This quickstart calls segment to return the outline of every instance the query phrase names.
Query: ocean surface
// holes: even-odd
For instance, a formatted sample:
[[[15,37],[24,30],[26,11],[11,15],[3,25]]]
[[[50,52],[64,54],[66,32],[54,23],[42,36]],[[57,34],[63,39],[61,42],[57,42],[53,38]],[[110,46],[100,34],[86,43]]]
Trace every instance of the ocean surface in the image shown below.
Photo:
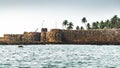
[[[23,46],[25,47],[21,48],[16,45],[0,45],[0,68],[120,68],[120,46],[108,45],[101,46],[93,45],[25,45]]]

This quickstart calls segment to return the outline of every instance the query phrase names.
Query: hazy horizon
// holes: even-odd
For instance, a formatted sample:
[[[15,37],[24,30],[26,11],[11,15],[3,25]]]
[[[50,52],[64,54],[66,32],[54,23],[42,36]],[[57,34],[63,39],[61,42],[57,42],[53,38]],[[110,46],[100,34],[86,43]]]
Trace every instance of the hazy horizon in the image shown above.
[[[120,16],[120,0],[85,0],[0,0],[0,36],[7,33],[8,34],[21,34],[25,31],[35,31],[38,27],[39,29],[38,31],[40,32],[40,28],[45,27],[49,29],[54,28],[62,28],[62,23],[64,20],[68,20],[69,22],[73,22],[75,28],[78,24],[79,26],[83,26],[85,25],[81,23],[81,19],[86,16],[88,23],[92,23],[92,22],[104,20],[112,18],[114,15],[118,15],[119,18]],[[44,24],[42,27],[43,19],[44,20]],[[56,25],[57,22],[57,27]]]

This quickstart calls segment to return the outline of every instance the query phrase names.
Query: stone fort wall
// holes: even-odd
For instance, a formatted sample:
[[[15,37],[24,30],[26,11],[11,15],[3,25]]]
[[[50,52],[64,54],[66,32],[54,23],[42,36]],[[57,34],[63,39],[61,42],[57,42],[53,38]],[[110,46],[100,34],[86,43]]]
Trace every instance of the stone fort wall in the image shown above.
[[[58,43],[69,44],[120,44],[120,30],[118,29],[110,29],[94,30],[66,30],[56,29],[52,29],[49,31],[48,32],[46,28],[44,28],[41,30],[41,34],[40,32],[24,32],[24,34],[5,34],[4,37],[0,37],[0,42],[5,42],[9,44],[21,43],[25,42],[26,43],[42,43],[40,44],[45,43],[46,45],[46,43],[50,44],[48,43],[56,44],[54,43],[60,44]]]
[[[51,31],[46,33],[46,39],[47,37],[46,41],[49,43],[65,43],[80,44],[120,44],[120,30],[118,29],[106,29],[102,30],[104,29],[100,30],[64,30],[56,29],[52,29]]]

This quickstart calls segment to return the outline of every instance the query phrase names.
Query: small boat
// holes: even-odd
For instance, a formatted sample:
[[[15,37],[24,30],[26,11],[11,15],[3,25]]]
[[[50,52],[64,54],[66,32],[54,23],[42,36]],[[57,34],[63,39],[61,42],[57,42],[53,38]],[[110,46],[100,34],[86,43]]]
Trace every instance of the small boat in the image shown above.
[[[17,46],[21,48],[24,46],[22,45]]]

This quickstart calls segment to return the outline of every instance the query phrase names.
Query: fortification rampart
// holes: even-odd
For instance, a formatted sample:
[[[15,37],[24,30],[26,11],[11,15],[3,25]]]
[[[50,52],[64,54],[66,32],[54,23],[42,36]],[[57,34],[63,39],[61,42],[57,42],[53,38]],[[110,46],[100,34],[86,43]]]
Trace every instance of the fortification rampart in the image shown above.
[[[20,34],[4,34],[4,38],[3,36],[4,40],[4,42],[5,42],[9,44],[20,42],[22,41],[22,36],[24,35]]]
[[[55,29],[51,30],[51,31],[47,33],[47,42],[50,43],[48,42],[53,43],[64,43],[79,44],[120,44],[120,30],[118,29],[111,29],[107,30],[109,29],[105,30],[107,29],[101,30],[64,30]]]
[[[83,31],[63,31],[63,41],[65,41],[67,43],[72,43],[87,44],[95,44],[93,43],[98,44],[107,44],[116,43],[120,43],[120,30],[83,30],[85,31],[81,30]]]
[[[22,37],[22,41],[27,42],[40,41],[40,32],[24,32],[23,36]]]
[[[120,30],[118,29],[110,29],[94,30],[65,30],[57,29],[53,29],[49,31],[48,32],[46,28],[44,28],[40,30],[42,31],[40,32],[25,32],[22,34],[5,34],[4,37],[0,37],[0,43],[3,44],[1,43],[14,44],[48,44],[46,43],[51,44],[61,44],[59,43],[66,44],[120,44]]]

